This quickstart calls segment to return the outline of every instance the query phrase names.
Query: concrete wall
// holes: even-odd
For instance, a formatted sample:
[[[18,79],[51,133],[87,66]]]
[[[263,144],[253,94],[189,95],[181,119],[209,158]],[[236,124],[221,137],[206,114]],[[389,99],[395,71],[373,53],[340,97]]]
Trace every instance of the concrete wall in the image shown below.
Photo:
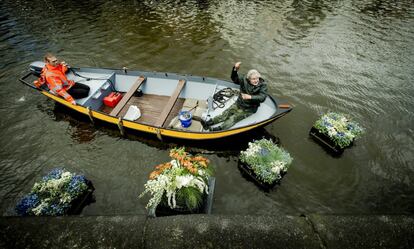
[[[414,248],[414,217],[402,215],[320,215],[298,216],[249,216],[188,215],[153,218],[148,218],[144,216],[92,216],[84,217],[80,216],[62,217],[0,217],[0,248],[297,248],[405,248]]]

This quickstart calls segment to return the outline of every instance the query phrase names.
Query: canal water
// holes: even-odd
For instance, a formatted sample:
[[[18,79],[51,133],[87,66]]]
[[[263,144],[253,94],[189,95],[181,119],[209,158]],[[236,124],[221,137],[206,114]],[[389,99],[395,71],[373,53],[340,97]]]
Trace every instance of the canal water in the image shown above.
[[[13,207],[21,196],[29,191],[34,182],[51,169],[58,166],[86,175],[95,185],[95,202],[83,209],[83,215],[145,214],[146,199],[137,199],[154,165],[167,161],[169,148],[185,143],[168,141],[160,142],[153,136],[135,135],[121,137],[116,129],[91,125],[88,120],[74,116],[45,97],[18,82],[18,78],[28,70],[28,65],[50,51],[74,66],[141,69],[147,71],[164,71],[229,79],[233,62],[242,61],[241,72],[254,68],[262,73],[273,96],[287,100],[294,108],[291,113],[262,129],[248,135],[227,140],[216,146],[210,143],[186,145],[189,150],[202,153],[212,161],[216,170],[216,185],[213,208],[213,214],[297,214],[319,213],[332,214],[414,213],[414,42],[414,6],[412,0],[355,0],[351,1],[307,0],[254,1],[232,0],[165,1],[161,0],[127,1],[43,1],[3,0],[0,4],[0,199],[1,215],[14,215]],[[237,150],[247,146],[248,140],[264,137],[276,137],[295,160],[279,186],[266,193],[242,176],[237,167]],[[308,137],[308,131],[319,115],[328,111],[335,111],[349,114],[366,129],[366,134],[340,157],[333,157]]]

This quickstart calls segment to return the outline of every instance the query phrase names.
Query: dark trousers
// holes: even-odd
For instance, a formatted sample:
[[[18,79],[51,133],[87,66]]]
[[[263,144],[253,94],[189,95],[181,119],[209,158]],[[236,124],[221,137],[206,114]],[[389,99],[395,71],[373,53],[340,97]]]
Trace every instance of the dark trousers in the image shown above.
[[[77,99],[84,98],[88,96],[90,90],[89,86],[85,85],[81,83],[75,83],[75,85],[70,88],[67,92],[75,99]]]
[[[245,110],[242,108],[238,106],[237,102],[235,102],[227,109],[221,114],[217,116],[212,119],[214,125],[218,123],[223,122],[220,126],[220,130],[224,130],[229,128],[231,127],[238,122],[248,117],[254,113],[253,111]]]

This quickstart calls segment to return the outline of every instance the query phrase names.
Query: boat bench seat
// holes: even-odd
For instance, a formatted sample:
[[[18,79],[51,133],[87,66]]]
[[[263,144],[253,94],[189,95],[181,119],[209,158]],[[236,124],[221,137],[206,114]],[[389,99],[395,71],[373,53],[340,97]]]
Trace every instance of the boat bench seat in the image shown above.
[[[138,77],[138,78],[132,86],[128,91],[122,98],[120,101],[111,112],[110,115],[111,116],[115,116],[115,117],[120,113],[123,108],[128,102],[132,96],[137,90],[145,81],[147,79],[142,75]]]
[[[193,119],[190,126],[186,127],[187,128],[182,127],[181,123],[177,116],[173,118],[168,126],[168,128],[178,130],[196,132],[201,132],[203,131],[203,127],[200,121],[198,121]]]
[[[203,114],[207,112],[207,108],[208,108],[206,100],[202,100],[187,98],[184,103],[183,106],[182,111],[190,111],[192,115],[192,119],[195,120],[201,121]]]
[[[207,105],[206,100],[201,100],[189,98],[186,98],[183,104],[182,111],[189,111],[192,115],[192,122],[190,126],[186,128],[185,128],[181,126],[181,122],[179,121],[178,116],[174,117],[170,122],[168,126],[168,128],[187,131],[199,132],[203,131],[203,128],[201,122],[200,122],[202,118],[203,114],[207,112]]]
[[[89,93],[87,97],[75,100],[78,105],[83,105],[88,107],[94,110],[98,110],[103,104],[103,98],[108,95],[112,91],[111,82],[114,82],[115,77],[115,73],[102,75],[104,74],[81,73],[86,77],[90,77],[91,79],[85,82],[81,81],[83,79],[75,75],[67,77],[70,79],[87,85],[90,89]]]
[[[163,126],[175,104],[177,100],[179,95],[180,95],[181,91],[186,83],[186,80],[182,79],[181,81],[180,79],[175,90],[171,96],[169,100],[161,113],[160,117],[157,120],[154,125],[158,127],[163,127]]]

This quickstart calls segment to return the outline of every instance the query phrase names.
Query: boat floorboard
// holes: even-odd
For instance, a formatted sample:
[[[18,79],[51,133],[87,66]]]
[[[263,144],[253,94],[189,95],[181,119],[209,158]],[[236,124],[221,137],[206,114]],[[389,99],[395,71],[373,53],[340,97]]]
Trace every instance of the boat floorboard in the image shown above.
[[[143,96],[139,97],[132,96],[130,100],[127,103],[122,109],[118,115],[118,117],[123,117],[131,105],[135,105],[139,108],[141,112],[141,116],[136,122],[148,125],[154,125],[160,116],[162,111],[169,100],[171,96],[165,96],[149,94],[144,94]],[[182,109],[185,99],[183,98],[178,98],[165,123],[164,127],[170,123],[173,118],[177,116],[179,111]],[[108,114],[114,109],[107,106],[103,105],[100,111]]]

